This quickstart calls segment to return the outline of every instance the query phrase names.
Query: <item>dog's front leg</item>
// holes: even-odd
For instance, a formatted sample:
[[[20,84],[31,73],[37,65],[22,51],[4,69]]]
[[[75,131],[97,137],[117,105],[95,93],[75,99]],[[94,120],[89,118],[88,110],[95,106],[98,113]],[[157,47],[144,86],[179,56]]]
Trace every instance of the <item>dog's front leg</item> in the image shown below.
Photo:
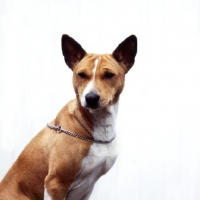
[[[91,194],[93,190],[93,185],[88,192],[83,196],[82,200],[88,200],[91,195]]]
[[[51,200],[51,198],[47,191],[46,187],[44,187],[44,200]]]
[[[65,200],[66,194],[67,196],[68,189],[70,185],[65,181],[57,175],[53,175],[49,174],[45,179],[45,187],[44,196],[44,200]]]

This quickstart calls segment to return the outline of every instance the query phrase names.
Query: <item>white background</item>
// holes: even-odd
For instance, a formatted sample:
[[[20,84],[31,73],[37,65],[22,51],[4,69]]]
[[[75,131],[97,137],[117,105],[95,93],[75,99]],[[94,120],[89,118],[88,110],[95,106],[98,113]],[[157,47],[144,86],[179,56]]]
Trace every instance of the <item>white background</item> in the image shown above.
[[[2,179],[6,172],[22,150],[35,134],[54,118],[58,111],[71,99],[75,97],[71,81],[72,73],[65,64],[61,51],[60,39],[62,34],[67,33],[80,43],[87,52],[102,53],[110,53],[116,48],[118,44],[131,34],[135,34],[138,39],[138,51],[135,64],[126,77],[126,85],[120,100],[120,108],[118,118],[118,140],[120,153],[116,164],[108,174],[100,179],[90,199],[97,200],[200,200],[200,194],[200,1],[196,0],[81,0],[28,0],[0,0],[0,179]]]

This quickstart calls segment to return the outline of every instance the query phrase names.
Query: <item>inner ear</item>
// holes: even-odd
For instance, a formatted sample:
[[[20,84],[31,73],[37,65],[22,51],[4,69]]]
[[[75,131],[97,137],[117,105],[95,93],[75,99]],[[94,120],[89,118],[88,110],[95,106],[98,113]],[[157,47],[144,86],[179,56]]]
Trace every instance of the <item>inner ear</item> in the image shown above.
[[[84,56],[86,55],[86,51],[82,48],[82,46],[71,37],[67,35],[63,35],[61,40],[62,50],[62,51],[66,64],[73,70],[74,65],[81,61]]]
[[[123,65],[127,68],[127,71],[132,67],[135,61],[135,57],[137,52],[137,39],[135,35],[131,35],[118,45],[118,47],[114,50],[112,54],[116,61]]]

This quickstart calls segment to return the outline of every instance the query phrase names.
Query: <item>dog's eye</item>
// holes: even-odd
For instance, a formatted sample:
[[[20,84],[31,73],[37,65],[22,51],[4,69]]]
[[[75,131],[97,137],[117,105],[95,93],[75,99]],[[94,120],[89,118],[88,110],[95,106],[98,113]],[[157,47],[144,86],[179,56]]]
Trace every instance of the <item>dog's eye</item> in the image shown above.
[[[110,79],[115,76],[113,73],[106,73],[105,76],[106,79]]]
[[[86,74],[82,72],[83,73],[78,73],[78,76],[82,78],[87,78]]]

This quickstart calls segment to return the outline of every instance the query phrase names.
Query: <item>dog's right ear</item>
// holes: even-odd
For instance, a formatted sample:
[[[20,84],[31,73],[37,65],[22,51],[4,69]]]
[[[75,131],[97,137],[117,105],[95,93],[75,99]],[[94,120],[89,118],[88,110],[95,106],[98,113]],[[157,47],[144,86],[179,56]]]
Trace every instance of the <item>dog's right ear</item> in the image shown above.
[[[81,47],[81,45],[72,38],[69,36],[64,34],[62,37],[61,42],[62,48],[62,52],[66,63],[73,71],[73,68],[78,62],[82,60],[82,58],[86,55],[86,51]]]

